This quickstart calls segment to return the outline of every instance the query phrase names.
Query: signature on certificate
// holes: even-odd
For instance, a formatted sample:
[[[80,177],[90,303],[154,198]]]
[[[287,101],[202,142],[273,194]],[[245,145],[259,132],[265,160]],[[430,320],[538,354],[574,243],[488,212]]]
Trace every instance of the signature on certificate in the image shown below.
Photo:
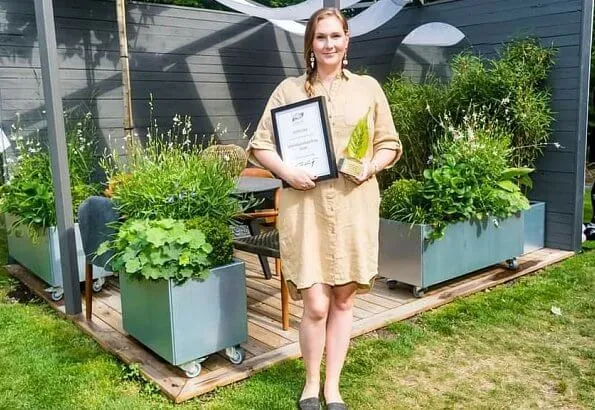
[[[313,168],[316,162],[316,158],[311,158],[309,159],[303,160],[296,163],[295,164],[296,167],[305,168]]]

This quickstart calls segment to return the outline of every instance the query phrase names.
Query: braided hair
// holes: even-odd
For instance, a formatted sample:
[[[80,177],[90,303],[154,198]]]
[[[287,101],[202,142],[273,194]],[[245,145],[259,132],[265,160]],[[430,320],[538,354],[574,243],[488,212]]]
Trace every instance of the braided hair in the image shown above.
[[[311,59],[314,55],[313,50],[313,44],[317,23],[321,20],[328,17],[336,17],[342,24],[345,34],[348,34],[348,24],[346,19],[338,9],[334,8],[322,8],[315,12],[308,21],[306,27],[304,39],[304,57],[306,64],[306,72],[305,91],[309,97],[314,97],[314,92],[313,85],[315,80],[316,74],[317,63],[315,59],[313,64],[311,64]]]

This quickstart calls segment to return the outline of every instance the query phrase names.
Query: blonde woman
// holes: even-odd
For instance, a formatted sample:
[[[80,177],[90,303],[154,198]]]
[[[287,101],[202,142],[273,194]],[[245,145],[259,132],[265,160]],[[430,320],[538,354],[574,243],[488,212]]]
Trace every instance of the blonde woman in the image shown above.
[[[328,409],[347,409],[339,390],[340,375],[349,346],[353,315],[352,310],[356,293],[369,291],[377,274],[379,216],[379,190],[375,175],[381,170],[394,164],[401,155],[401,147],[386,98],[378,82],[371,77],[357,75],[346,70],[349,33],[346,19],[336,8],[323,8],[314,13],[307,23],[304,46],[306,74],[286,79],[275,89],[268,102],[248,149],[253,162],[267,168],[291,186],[281,193],[278,223],[281,256],[284,276],[294,300],[303,300],[304,309],[299,331],[299,340],[306,371],[306,379],[298,405],[302,409],[320,409],[320,372],[323,353],[326,359],[325,379],[322,392]],[[271,109],[313,97],[321,95],[325,98],[336,158],[343,157],[347,143],[358,121],[367,116],[370,139],[362,174],[355,178],[340,174],[339,178],[317,182],[316,176],[307,171],[287,166],[277,154],[272,132]]]

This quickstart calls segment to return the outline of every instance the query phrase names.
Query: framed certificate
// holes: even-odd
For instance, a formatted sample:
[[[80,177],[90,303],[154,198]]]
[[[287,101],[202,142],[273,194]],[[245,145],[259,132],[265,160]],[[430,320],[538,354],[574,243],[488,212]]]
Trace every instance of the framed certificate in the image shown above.
[[[320,96],[275,108],[271,110],[274,137],[278,154],[287,165],[308,170],[318,177],[317,181],[338,178],[338,173],[324,99]]]

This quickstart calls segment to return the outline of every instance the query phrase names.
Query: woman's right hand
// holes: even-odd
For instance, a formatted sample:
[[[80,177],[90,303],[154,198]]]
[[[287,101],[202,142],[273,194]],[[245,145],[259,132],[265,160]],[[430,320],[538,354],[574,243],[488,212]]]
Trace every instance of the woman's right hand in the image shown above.
[[[297,168],[288,168],[284,174],[283,179],[293,188],[297,190],[303,190],[301,191],[309,190],[315,187],[315,181],[317,177],[309,171]]]

